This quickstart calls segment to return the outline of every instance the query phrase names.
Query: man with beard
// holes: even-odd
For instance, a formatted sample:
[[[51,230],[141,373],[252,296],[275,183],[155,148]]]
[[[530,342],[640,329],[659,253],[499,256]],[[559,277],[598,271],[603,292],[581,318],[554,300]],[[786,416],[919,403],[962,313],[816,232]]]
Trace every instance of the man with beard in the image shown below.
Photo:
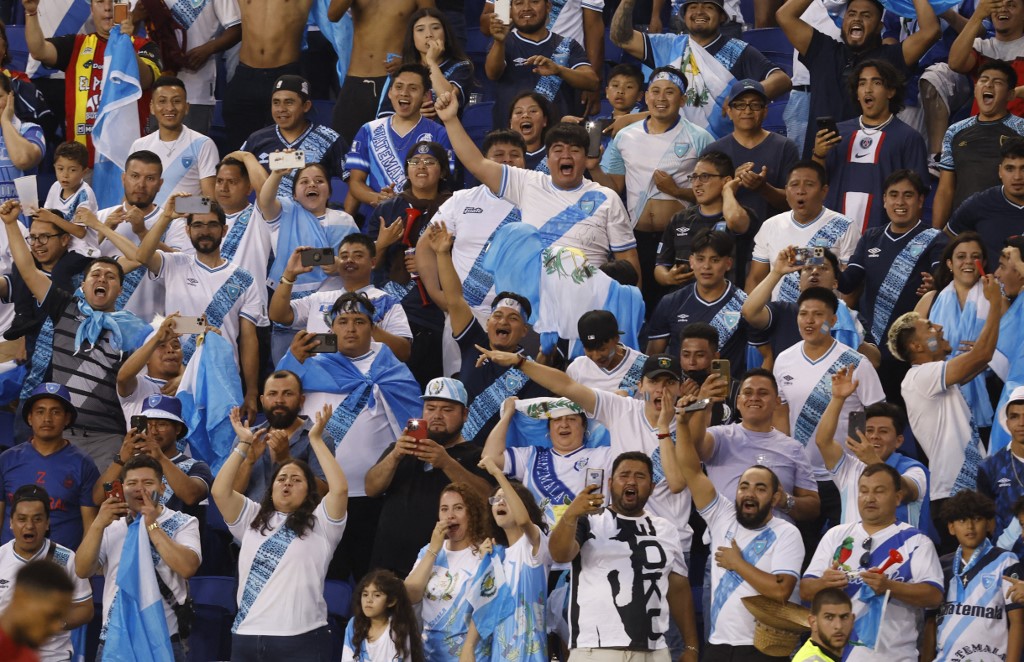
[[[255,418],[258,388],[259,354],[256,327],[269,325],[261,295],[262,284],[256,282],[250,272],[222,258],[219,248],[226,231],[226,214],[217,202],[212,202],[210,212],[185,215],[186,231],[195,251],[194,255],[156,250],[160,239],[176,215],[175,200],[189,194],[175,193],[168,200],[163,212],[135,253],[135,260],[147,266],[154,280],[163,281],[165,293],[162,310],[186,315],[203,317],[207,325],[220,329],[222,336],[230,341],[237,361],[241,358],[241,370],[245,391],[244,408],[250,421]],[[189,361],[196,348],[196,335],[183,336],[182,348],[185,364]]]
[[[466,482],[486,497],[492,492],[486,473],[478,467],[482,449],[480,445],[466,443],[461,431],[468,415],[466,388],[460,381],[448,378],[437,378],[429,382],[421,398],[423,402],[422,417],[427,426],[426,437],[419,439],[412,436],[409,428],[385,450],[376,463],[365,475],[366,496],[381,497],[380,521],[386,525],[377,527],[370,566],[390,569],[403,576],[408,574],[415,562],[418,551],[430,538],[437,519],[436,505],[445,486],[455,482]]]
[[[780,602],[788,601],[796,585],[805,551],[799,532],[791,523],[773,516],[773,509],[779,506],[784,495],[777,475],[770,469],[757,463],[740,474],[733,505],[721,496],[710,478],[704,475],[690,429],[691,423],[706,416],[703,411],[688,412],[684,409],[696,401],[696,397],[688,394],[678,401],[676,453],[679,467],[691,492],[694,504],[707,523],[713,553],[711,575],[711,609],[705,617],[710,619],[711,629],[704,658],[706,662],[789,659],[766,656],[753,646],[755,618],[743,605],[741,598],[761,594]]]
[[[265,380],[261,402],[266,418],[266,422],[253,428],[254,438],[238,471],[233,489],[258,503],[263,498],[273,476],[274,467],[294,458],[307,462],[315,475],[319,494],[326,494],[327,486],[323,471],[309,444],[308,436],[313,424],[309,418],[299,415],[305,400],[301,381],[295,373],[287,370],[277,370]],[[263,428],[269,429],[267,436],[255,435],[256,431]]]
[[[38,560],[25,564],[17,573],[15,580],[17,587],[10,603],[0,616],[0,656],[7,662],[37,662],[39,658],[34,651],[62,629],[72,604],[74,584],[64,571],[54,563],[44,560]]]
[[[824,534],[800,583],[800,598],[809,602],[822,590],[828,588],[842,589],[851,600],[856,621],[851,640],[856,644],[848,658],[852,662],[918,659],[917,646],[925,609],[935,609],[943,600],[943,575],[933,542],[921,531],[896,519],[896,511],[903,497],[900,473],[888,464],[873,464],[864,469],[859,481],[858,506],[861,521],[834,527]]]
[[[812,632],[810,637],[793,657],[794,662],[838,662],[842,657],[851,636],[854,624],[851,599],[839,589],[827,588],[818,592],[811,604],[811,613],[807,618]]]
[[[607,486],[611,497],[609,506],[604,509],[603,485],[589,485],[575,497],[551,533],[549,548],[552,560],[559,563],[572,562],[572,600],[569,607],[571,657],[606,660],[642,659],[660,662],[671,659],[666,638],[670,614],[682,631],[688,635],[685,652],[679,659],[688,662],[697,660],[698,646],[693,620],[685,563],[677,529],[668,520],[644,511],[653,489],[655,469],[650,457],[640,451],[620,453],[614,460]]]
[[[851,0],[845,10],[841,32],[842,42],[838,42],[813,27],[802,18],[813,0],[787,0],[775,15],[779,24],[809,70],[811,91],[809,119],[828,116],[838,122],[856,117],[859,111],[846,91],[849,75],[855,65],[866,60],[882,60],[888,62],[904,75],[914,68],[921,57],[939,38],[941,33],[939,21],[928,0],[913,0],[919,29],[900,43],[883,45],[881,36],[883,5],[876,0]],[[805,158],[810,156],[819,129],[816,123],[808,121],[803,152]]]

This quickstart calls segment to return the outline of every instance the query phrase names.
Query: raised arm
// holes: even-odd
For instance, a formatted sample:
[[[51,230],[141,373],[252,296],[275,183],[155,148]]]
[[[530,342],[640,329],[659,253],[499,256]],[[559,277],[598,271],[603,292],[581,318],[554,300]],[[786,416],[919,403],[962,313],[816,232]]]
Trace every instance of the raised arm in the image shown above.
[[[416,246],[415,259],[420,281],[423,285],[434,304],[444,312],[448,312],[446,297],[440,285],[437,256],[430,243],[428,233],[424,233],[419,238]]]
[[[992,9],[992,0],[980,0],[976,5],[974,11],[964,27],[950,46],[948,58],[948,65],[953,71],[964,74],[968,74],[974,65],[973,50],[974,41],[984,30],[983,21],[991,15]]]
[[[505,463],[505,452],[507,448],[507,435],[512,419],[516,412],[517,397],[513,396],[505,399],[502,405],[500,418],[487,437],[482,453],[486,457],[490,457],[498,468],[503,470]]]
[[[787,0],[776,12],[776,20],[790,42],[801,55],[806,54],[814,34],[814,28],[800,18],[814,0]]]
[[[75,568],[76,575],[82,578],[89,578],[99,572],[99,554],[104,530],[115,520],[128,514],[128,507],[126,502],[113,496],[101,503],[96,517],[90,526],[86,528],[83,538],[76,551]]]
[[[990,307],[990,312],[986,319],[983,327],[972,348],[968,351],[949,359],[946,363],[945,374],[945,382],[947,386],[967,383],[987,367],[994,354],[998,338],[1000,321],[1003,314],[1003,301],[999,283],[992,274],[983,277],[983,290]]]
[[[492,457],[484,455],[478,465],[487,471],[496,481],[503,492],[505,502],[515,522],[522,530],[531,543],[532,554],[536,557],[539,553],[539,548],[541,540],[541,532],[538,526],[531,519],[528,511],[524,503],[501,468],[497,465]]]
[[[36,265],[32,257],[25,239],[21,234],[17,225],[22,208],[18,200],[7,200],[0,207],[0,219],[4,224],[7,235],[8,245],[15,265],[24,282],[36,300],[40,305],[44,301],[51,285],[51,281]]]
[[[941,28],[939,20],[928,0],[914,0],[914,7],[919,29],[907,37],[902,43],[902,48],[905,64],[910,67],[916,67],[919,61],[929,48],[938,41],[941,35]]]
[[[50,223],[72,236],[80,239],[85,237],[87,232],[86,227],[75,222],[68,221],[61,215],[53,212],[48,209],[40,208],[33,214],[33,219],[39,219]]]
[[[821,418],[817,429],[815,441],[824,461],[825,467],[831,471],[835,468],[844,455],[844,451],[840,442],[834,439],[842,409],[848,397],[855,392],[860,382],[853,379],[853,372],[854,366],[850,365],[840,370],[832,376],[832,397]]]
[[[520,354],[490,350],[477,346],[481,353],[480,361],[489,360],[501,366],[518,368],[532,380],[539,385],[559,396],[566,397],[580,405],[586,412],[593,414],[596,408],[597,398],[594,390],[577,382],[563,372],[547,366],[541,365],[535,361],[530,361]]]
[[[328,6],[327,15],[328,19],[332,22],[338,22],[346,14],[353,4],[353,0],[331,0]]]
[[[690,435],[689,425],[691,417],[695,415],[703,415],[703,410],[698,412],[684,412],[685,407],[697,401],[697,397],[692,395],[684,395],[677,402],[676,406],[679,410],[676,426],[676,436],[675,453],[679,468],[688,484],[694,504],[698,510],[702,510],[714,501],[717,495],[717,490],[709,478],[702,472],[700,460]]]
[[[757,329],[765,329],[771,321],[771,314],[768,308],[774,288],[786,274],[799,271],[800,267],[794,265],[795,247],[791,246],[779,252],[768,273],[749,293],[741,309],[741,315],[751,326]]]
[[[722,192],[723,204],[722,213],[728,229],[735,234],[740,235],[744,234],[749,230],[751,220],[745,208],[738,202],[736,194],[742,184],[741,180],[735,177],[729,179],[724,186]]]
[[[20,170],[25,171],[36,167],[42,159],[43,153],[39,146],[23,136],[15,125],[15,98],[13,92],[2,97],[4,104],[3,109],[0,113],[0,131],[3,137],[8,156],[13,165]]]
[[[493,41],[487,53],[484,66],[485,74],[488,79],[495,81],[501,78],[506,67],[505,58],[505,40],[510,30],[511,26],[505,23],[492,12],[488,15],[489,21],[488,30]]]
[[[146,366],[157,346],[177,336],[174,330],[175,319],[179,314],[175,312],[167,316],[158,328],[141,347],[129,355],[118,371],[116,384],[119,397],[129,397],[134,393],[137,386],[137,376]]]
[[[266,428],[258,430],[255,435],[241,419],[242,411],[240,407],[234,407],[230,414],[230,420],[237,436],[238,442],[217,474],[211,489],[211,494],[217,507],[223,516],[225,522],[236,522],[245,504],[244,495],[234,489],[234,485],[236,474],[254,440],[257,435],[265,439],[267,432]]]
[[[348,501],[348,483],[345,475],[333,453],[326,445],[323,439],[322,433],[333,413],[333,407],[325,404],[320,411],[316,412],[314,426],[310,429],[309,436],[310,446],[314,452],[324,473],[328,486],[328,491],[323,500],[327,515],[333,520],[338,521],[346,516]]]
[[[612,18],[609,36],[615,44],[636,58],[640,59],[644,57],[645,44],[643,34],[633,28],[633,13],[636,0],[622,0],[616,10]]]
[[[459,104],[457,96],[450,93],[438,95],[435,105],[439,120],[443,122],[447,131],[450,142],[458,159],[481,183],[485,185],[496,195],[500,194],[504,166],[488,159],[482,154],[466,131],[457,115]]]
[[[56,48],[52,43],[46,40],[39,21],[38,14],[39,0],[21,0],[25,11],[25,37],[30,55],[48,67],[53,67],[56,63],[58,56]]]
[[[277,198],[278,189],[283,178],[288,172],[288,170],[280,169],[271,172],[262,185],[257,191],[257,204],[264,219],[276,219],[281,213],[282,207]]]
[[[145,265],[153,275],[159,274],[162,268],[163,257],[158,247],[164,234],[171,223],[177,215],[175,208],[175,200],[179,197],[188,197],[192,194],[177,192],[170,195],[166,201],[160,216],[147,233],[136,250],[134,256],[136,261]]]
[[[447,523],[441,519],[435,526],[430,539],[422,557],[404,581],[406,590],[409,596],[410,601],[413,605],[421,602],[434,565],[443,546],[447,533]]]
[[[579,554],[580,546],[576,539],[576,534],[579,518],[600,512],[603,505],[604,498],[600,491],[602,486],[594,485],[586,485],[576,496],[566,509],[552,531],[548,543],[550,557],[557,563],[569,563]]]
[[[445,222],[431,223],[425,235],[436,258],[437,273],[439,281],[447,305],[453,336],[459,336],[474,321],[472,310],[466,301],[463,294],[463,286],[455,269],[451,253],[455,238],[448,232]]]
[[[268,177],[268,172],[259,162],[255,155],[249,152],[241,150],[237,150],[227,155],[243,162],[251,185],[253,190],[258,193],[262,188]]]

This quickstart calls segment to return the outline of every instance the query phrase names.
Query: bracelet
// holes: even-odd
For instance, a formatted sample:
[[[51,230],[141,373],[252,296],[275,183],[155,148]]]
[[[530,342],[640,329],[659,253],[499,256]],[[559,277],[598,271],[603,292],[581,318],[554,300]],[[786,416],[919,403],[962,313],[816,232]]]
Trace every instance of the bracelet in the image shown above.
[[[656,433],[656,438],[659,440],[665,439],[667,438],[671,438],[671,433]]]
[[[685,645],[683,650],[690,651],[697,653],[700,651],[697,647],[690,645]]]
[[[438,554],[428,548],[425,551],[435,557],[435,560],[438,556]]]
[[[146,527],[147,531],[151,532],[160,527],[160,526],[159,522],[154,522]]]
[[[247,453],[236,446],[233,450],[232,452],[236,454],[237,454],[244,459],[248,458],[247,457]]]
[[[31,13],[27,12],[26,11],[24,15],[27,17],[32,17],[37,16],[38,12],[33,12]]]
[[[252,442],[250,441],[246,441],[240,440],[237,442],[238,444],[251,445]]]
[[[291,286],[295,284],[296,281],[288,278],[282,274],[281,279],[280,277],[280,282]]]
[[[527,359],[525,355],[520,355],[518,362],[513,366],[517,369],[520,369],[525,363]]]
[[[812,151],[812,156],[819,159],[824,160],[827,158],[827,154],[825,155],[820,155]]]

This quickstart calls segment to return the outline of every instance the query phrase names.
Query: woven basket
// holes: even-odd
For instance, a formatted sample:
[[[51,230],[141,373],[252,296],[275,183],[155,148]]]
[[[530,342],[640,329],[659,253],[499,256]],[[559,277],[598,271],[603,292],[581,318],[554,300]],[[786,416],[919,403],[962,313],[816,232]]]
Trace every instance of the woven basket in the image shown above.
[[[809,610],[801,606],[788,602],[779,602],[765,596],[757,595],[742,598],[743,603],[755,618],[754,646],[764,654],[777,657],[789,656],[800,642],[802,634],[810,630],[808,620]]]

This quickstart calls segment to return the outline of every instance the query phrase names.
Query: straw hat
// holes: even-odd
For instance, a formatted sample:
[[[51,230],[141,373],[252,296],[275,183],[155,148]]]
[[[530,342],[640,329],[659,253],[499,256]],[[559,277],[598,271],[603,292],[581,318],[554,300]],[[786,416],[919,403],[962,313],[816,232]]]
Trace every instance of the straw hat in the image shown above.
[[[810,612],[807,608],[788,602],[779,602],[762,595],[741,598],[744,605],[755,618],[754,647],[766,655],[779,657],[790,655],[799,643],[802,634],[810,631],[808,620]]]

